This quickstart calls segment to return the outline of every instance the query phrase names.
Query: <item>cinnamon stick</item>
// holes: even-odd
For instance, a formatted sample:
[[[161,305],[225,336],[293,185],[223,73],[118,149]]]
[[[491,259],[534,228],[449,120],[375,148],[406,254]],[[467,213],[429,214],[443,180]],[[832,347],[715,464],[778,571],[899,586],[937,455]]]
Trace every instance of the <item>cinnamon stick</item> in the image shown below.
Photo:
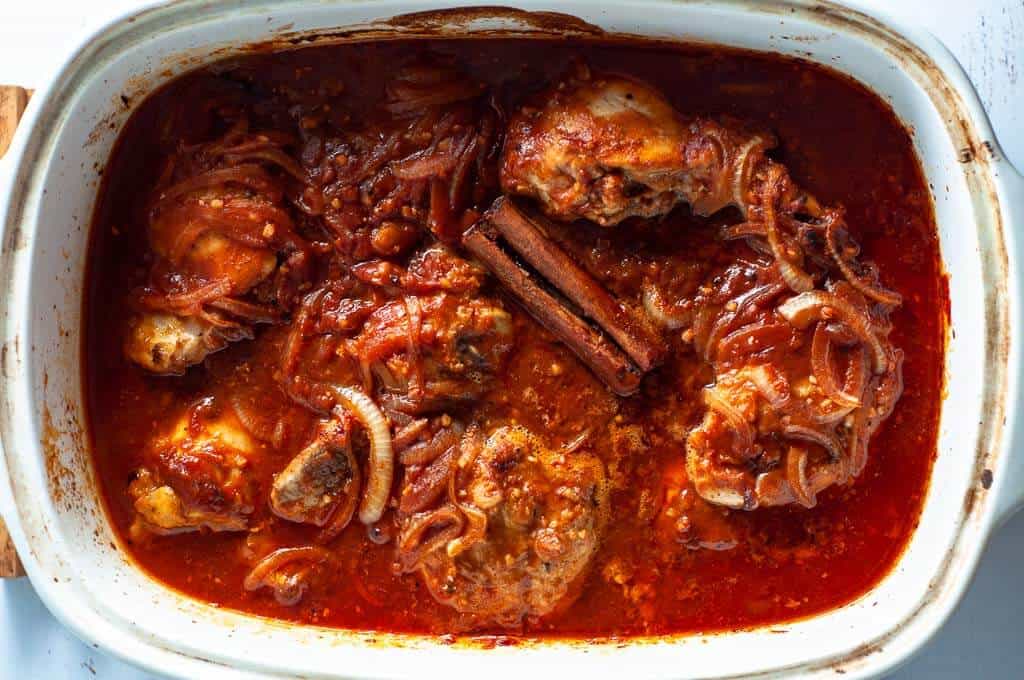
[[[500,197],[484,215],[518,255],[532,266],[550,283],[559,290],[587,316],[599,325],[644,372],[651,370],[661,361],[667,350],[661,338],[637,318],[545,234],[546,218],[529,214],[510,198]]]
[[[463,235],[463,244],[507,289],[532,316],[570,349],[606,384],[620,396],[629,396],[638,390],[642,374],[623,352],[605,337],[567,309],[565,305],[542,287],[499,246],[487,220],[483,219]]]

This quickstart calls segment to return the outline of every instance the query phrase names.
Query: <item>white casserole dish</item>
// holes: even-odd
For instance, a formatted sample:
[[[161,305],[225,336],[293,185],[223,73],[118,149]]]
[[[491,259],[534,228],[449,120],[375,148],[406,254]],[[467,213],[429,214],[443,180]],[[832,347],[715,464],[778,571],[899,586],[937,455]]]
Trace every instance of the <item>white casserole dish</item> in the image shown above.
[[[565,11],[591,25],[494,9],[382,21],[388,17],[455,4],[438,0],[209,2],[186,0],[153,7],[118,19],[72,50],[57,78],[34,97],[9,154],[0,166],[2,390],[0,394],[0,508],[35,588],[52,612],[79,636],[141,666],[182,677],[252,677],[301,676],[490,678],[545,676],[557,671],[595,678],[875,675],[905,660],[937,630],[962,596],[990,532],[1024,500],[1024,437],[1019,420],[1023,277],[1024,181],[1004,159],[972,88],[951,55],[929,35],[838,6],[795,2],[645,0],[617,5],[585,0],[526,0],[515,4],[525,9]],[[806,620],[743,632],[605,643],[541,642],[488,650],[472,644],[447,646],[428,638],[364,634],[296,626],[222,610],[183,597],[147,577],[127,561],[106,521],[90,463],[82,402],[80,319],[88,232],[101,171],[122,124],[144,95],[183,71],[244,50],[246,45],[327,31],[336,40],[501,31],[514,34],[588,35],[598,31],[713,43],[799,56],[847,72],[883,97],[914,132],[914,143],[933,191],[943,259],[950,278],[951,322],[938,457],[919,527],[895,568],[875,589],[847,606]]]

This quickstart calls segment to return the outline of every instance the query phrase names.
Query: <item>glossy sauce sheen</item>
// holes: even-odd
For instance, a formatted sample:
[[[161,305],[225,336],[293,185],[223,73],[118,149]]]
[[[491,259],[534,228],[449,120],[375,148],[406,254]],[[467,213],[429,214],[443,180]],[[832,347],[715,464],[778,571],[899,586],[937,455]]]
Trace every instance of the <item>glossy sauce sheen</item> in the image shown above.
[[[711,378],[678,336],[670,341],[674,358],[646,380],[640,395],[625,401],[607,431],[628,423],[642,426],[650,445],[645,454],[618,461],[622,483],[615,485],[609,528],[577,601],[565,610],[512,631],[493,627],[475,632],[588,638],[736,629],[796,619],[841,606],[866,592],[893,567],[917,524],[935,452],[948,302],[930,196],[907,131],[879,99],[846,77],[804,62],[701,47],[488,40],[478,41],[408,42],[313,48],[284,55],[256,55],[217,70],[226,78],[288,80],[293,72],[305,84],[343,79],[348,97],[377,97],[388,66],[420,50],[451,54],[473,76],[491,84],[503,83],[502,96],[513,100],[562,73],[573,58],[582,57],[594,68],[628,73],[653,83],[685,114],[732,115],[770,126],[781,142],[771,156],[788,167],[794,179],[825,203],[845,205],[849,227],[887,286],[901,293],[905,302],[894,313],[891,341],[906,351],[903,397],[872,440],[867,467],[852,486],[825,491],[816,508],[766,509],[728,514],[743,540],[730,551],[692,550],[656,539],[658,525],[649,518],[668,479],[683,469],[684,445],[667,431],[691,427],[700,419],[699,388]],[[133,512],[126,490],[145,442],[164,423],[170,407],[210,395],[253,400],[268,418],[288,418],[298,446],[315,419],[286,398],[272,378],[286,329],[262,326],[255,341],[234,344],[180,378],[149,377],[122,357],[121,340],[127,312],[126,296],[144,274],[145,198],[161,167],[159,134],[190,136],[190,130],[168,130],[162,112],[174,107],[180,80],[148,99],[128,124],[107,168],[92,238],[84,372],[96,463],[111,518],[132,558],[154,577],[196,598],[232,608],[300,622],[364,630],[440,633],[457,630],[456,613],[434,601],[415,574],[395,575],[393,545],[375,546],[355,521],[332,546],[342,567],[292,607],[279,606],[265,591],[244,591],[246,533],[169,535],[134,545],[127,534]],[[616,412],[615,399],[573,357],[510,302],[520,333],[509,367],[486,398],[484,412],[514,418],[558,442],[567,441],[589,422],[605,422]],[[645,253],[671,254],[671,266],[700,278],[747,247],[715,239],[715,226],[738,217],[731,213],[705,220],[693,217],[680,208],[655,229],[580,230],[569,248],[619,294],[636,295]],[[316,531],[274,518],[264,504],[253,517],[269,523],[273,545],[308,544]],[[254,471],[264,500],[272,478],[296,451],[267,448]],[[608,434],[599,434],[593,448],[609,465],[615,458]]]

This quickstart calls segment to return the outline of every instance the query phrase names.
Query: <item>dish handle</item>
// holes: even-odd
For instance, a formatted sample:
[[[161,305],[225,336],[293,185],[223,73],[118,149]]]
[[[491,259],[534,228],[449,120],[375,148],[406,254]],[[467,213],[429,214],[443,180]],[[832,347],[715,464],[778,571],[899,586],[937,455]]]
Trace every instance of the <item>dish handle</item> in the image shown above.
[[[1024,506],[1024,414],[1024,316],[1024,176],[1009,163],[1005,159],[997,166],[1000,183],[1000,202],[1005,218],[1004,225],[1008,254],[1007,291],[1009,302],[1010,353],[1005,412],[1007,417],[1006,442],[1007,460],[1004,475],[996,501],[996,524],[1001,524]]]
[[[11,163],[3,158],[11,143],[19,121],[33,92],[20,87],[0,85],[0,187],[6,186],[6,180],[4,176],[12,170]],[[25,572],[3,519],[0,517],[0,579],[24,576]]]
[[[8,164],[2,163],[3,158],[13,139],[16,128],[32,94],[32,90],[28,90],[17,86],[0,85],[0,170],[4,170]]]

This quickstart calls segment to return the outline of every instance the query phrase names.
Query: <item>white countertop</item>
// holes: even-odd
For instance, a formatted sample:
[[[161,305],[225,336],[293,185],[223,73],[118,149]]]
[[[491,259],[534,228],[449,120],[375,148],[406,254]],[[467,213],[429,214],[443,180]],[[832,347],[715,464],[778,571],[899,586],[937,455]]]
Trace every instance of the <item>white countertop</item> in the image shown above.
[[[903,680],[974,677],[992,679],[1024,677],[1024,607],[1019,594],[1024,576],[1024,513],[1019,514],[994,535],[966,597],[947,625],[920,655],[891,677]],[[1024,0],[870,0],[906,16],[936,34],[949,47],[964,66],[980,94],[1005,153],[1020,168],[1024,169]],[[136,680],[151,677],[83,643],[66,631],[44,608],[26,578],[0,583],[0,679],[45,678]],[[0,83],[37,87],[46,81],[64,44],[122,10],[139,4],[134,0],[0,0]]]

